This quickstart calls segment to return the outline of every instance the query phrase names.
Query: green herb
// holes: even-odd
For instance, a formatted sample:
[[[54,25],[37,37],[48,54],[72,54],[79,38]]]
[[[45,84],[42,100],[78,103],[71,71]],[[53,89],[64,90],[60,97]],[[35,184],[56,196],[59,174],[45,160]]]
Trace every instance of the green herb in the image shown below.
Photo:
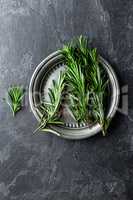
[[[59,119],[59,111],[61,103],[62,94],[64,87],[64,82],[65,74],[64,72],[60,72],[60,74],[58,80],[56,81],[53,80],[53,86],[50,90],[49,88],[49,97],[50,101],[48,102],[44,101],[41,105],[40,108],[42,112],[41,119],[39,126],[35,131],[39,130],[47,132],[53,132],[52,130],[48,128],[49,125],[56,124],[62,124],[64,123],[60,120]]]
[[[108,80],[105,74],[105,71],[100,67],[99,62],[98,54],[96,49],[94,49],[89,52],[91,62],[87,69],[87,73],[88,75],[87,77],[89,81],[89,88],[91,92],[92,98],[91,97],[92,110],[92,114],[97,122],[101,125],[103,134],[105,136],[107,129],[109,125],[110,120],[106,118],[105,111],[106,104],[105,100],[107,89]]]
[[[79,59],[77,61],[75,58],[76,55],[73,47],[71,43],[70,45],[64,46],[62,52],[65,57],[67,66],[66,73],[66,83],[68,87],[70,104],[70,109],[72,110],[73,114],[78,122],[88,122],[89,118],[88,111],[89,93],[89,92],[86,87],[85,83],[85,79],[83,74],[81,70],[81,63]]]
[[[13,86],[9,88],[8,91],[8,96],[5,100],[10,107],[12,111],[13,115],[14,117],[16,113],[21,110],[22,106],[22,102],[24,95],[24,89],[22,87],[18,86]]]
[[[107,77],[104,74],[103,68],[100,67],[99,62],[99,57],[97,53],[96,49],[94,49],[88,48],[88,41],[86,37],[80,36],[81,37],[75,39],[70,43],[69,44],[64,46],[62,53],[64,56],[67,66],[66,75],[66,79],[68,86],[71,90],[72,96],[71,94],[69,95],[71,100],[70,106],[74,115],[78,122],[79,121],[83,121],[85,122],[90,117],[90,113],[89,110],[91,110],[91,115],[95,121],[96,121],[101,125],[103,134],[104,136],[109,125],[110,120],[106,118],[105,111],[105,100],[106,92],[108,81]]]

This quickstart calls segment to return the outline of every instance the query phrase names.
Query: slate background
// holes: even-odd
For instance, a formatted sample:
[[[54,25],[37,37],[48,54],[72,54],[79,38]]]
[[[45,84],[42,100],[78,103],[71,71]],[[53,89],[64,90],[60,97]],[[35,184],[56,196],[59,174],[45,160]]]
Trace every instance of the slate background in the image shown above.
[[[120,200],[133,200],[133,194],[133,113],[132,97],[133,65],[133,0],[31,0],[0,0],[0,200]],[[6,104],[3,103],[2,99],[5,94],[8,87],[12,84],[21,84],[28,89],[30,78],[38,63],[49,54],[57,49],[72,38],[81,34],[88,36],[93,45],[97,47],[100,54],[106,58],[111,63],[118,75],[121,86],[128,85],[128,109],[128,116],[118,112],[112,123],[107,137],[103,138],[100,134],[92,138],[80,141],[70,141],[64,140],[52,135],[42,134],[32,135],[37,123],[29,108],[28,101],[28,94],[26,96],[24,109],[14,119]]]

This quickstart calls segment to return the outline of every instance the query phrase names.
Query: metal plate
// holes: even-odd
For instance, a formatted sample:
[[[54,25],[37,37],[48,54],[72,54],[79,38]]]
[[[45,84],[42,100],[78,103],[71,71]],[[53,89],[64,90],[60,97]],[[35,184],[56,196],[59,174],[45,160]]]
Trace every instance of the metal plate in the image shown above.
[[[48,99],[48,88],[50,88],[52,84],[52,80],[57,79],[59,74],[61,70],[64,70],[66,66],[65,66],[62,54],[61,55],[60,51],[56,51],[50,55],[39,64],[33,74],[30,82],[29,91],[29,100],[32,112],[33,112],[35,116],[38,121],[40,120],[40,112],[37,108],[37,104],[38,106],[44,96],[47,101]],[[64,118],[65,122],[65,125],[61,126],[50,126],[50,127],[56,135],[69,139],[81,139],[89,137],[98,133],[101,129],[100,125],[97,123],[89,125],[90,124],[77,124],[76,122],[69,111],[67,107],[66,108],[66,114]],[[100,56],[100,61],[102,65],[105,69],[107,73],[109,80],[110,84],[110,101],[108,110],[107,115],[107,117],[112,118],[116,112],[117,108],[118,108],[119,98],[119,93],[120,93],[118,81],[115,73],[111,66],[101,57]]]

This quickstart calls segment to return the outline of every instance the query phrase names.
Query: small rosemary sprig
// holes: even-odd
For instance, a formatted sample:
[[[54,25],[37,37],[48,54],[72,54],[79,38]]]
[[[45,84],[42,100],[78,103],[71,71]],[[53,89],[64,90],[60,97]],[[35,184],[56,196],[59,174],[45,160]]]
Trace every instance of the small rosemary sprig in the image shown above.
[[[4,99],[6,102],[10,107],[12,111],[14,117],[16,113],[21,110],[22,106],[22,102],[24,95],[24,89],[22,87],[18,86],[13,86],[8,89],[8,94],[7,98]]]
[[[41,111],[42,111],[41,119],[38,128],[33,132],[37,132],[35,131],[40,130],[46,132],[54,132],[47,126],[54,124],[62,124],[64,123],[60,120],[59,119],[59,111],[61,103],[62,94],[64,87],[64,83],[65,73],[61,71],[59,77],[57,81],[53,80],[53,87],[51,88],[49,88],[49,102],[44,101],[40,106]]]

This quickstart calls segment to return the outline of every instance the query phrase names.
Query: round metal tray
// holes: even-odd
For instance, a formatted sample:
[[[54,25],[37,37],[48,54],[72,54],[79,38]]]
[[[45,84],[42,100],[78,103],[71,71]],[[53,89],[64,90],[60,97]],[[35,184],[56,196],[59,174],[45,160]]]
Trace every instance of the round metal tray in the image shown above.
[[[29,89],[29,100],[31,108],[32,111],[38,121],[40,121],[40,117],[41,113],[37,108],[37,104],[38,106],[44,96],[47,101],[48,99],[48,88],[50,88],[52,84],[52,80],[57,79],[59,75],[60,71],[64,70],[66,66],[65,66],[63,57],[60,51],[56,51],[43,60],[37,67],[33,74],[31,78]],[[83,124],[77,124],[76,122],[69,111],[67,115],[67,107],[66,110],[65,124],[60,126],[50,126],[50,127],[54,134],[69,139],[81,139],[89,137],[98,133],[101,129],[100,125],[98,123],[92,124],[91,125],[82,123]],[[119,99],[119,93],[120,93],[118,81],[116,75],[114,71],[107,61],[105,61],[101,56],[100,58],[100,62],[105,69],[107,73],[109,79],[110,91],[110,100],[109,107],[107,113],[107,117],[112,118],[115,114],[118,107]]]

